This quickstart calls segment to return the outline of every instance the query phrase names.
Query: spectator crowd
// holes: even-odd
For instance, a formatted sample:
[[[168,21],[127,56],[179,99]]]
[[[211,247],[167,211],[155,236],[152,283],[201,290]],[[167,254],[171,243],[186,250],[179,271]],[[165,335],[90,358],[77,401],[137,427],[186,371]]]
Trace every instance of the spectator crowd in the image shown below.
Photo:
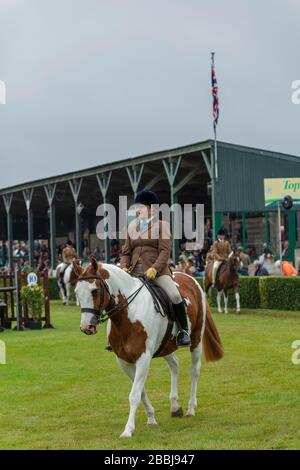
[[[241,246],[236,247],[228,237],[229,241],[233,249],[237,251],[240,257],[242,264],[239,275],[246,276],[252,275],[257,276],[265,276],[282,274],[288,276],[300,275],[300,257],[296,261],[296,268],[291,263],[291,256],[288,239],[285,241],[282,247],[282,261],[277,260],[273,252],[266,244],[262,245],[262,249],[261,253],[257,253],[254,247],[249,246],[245,249]],[[194,276],[204,276],[205,268],[212,254],[212,248],[213,240],[209,221],[205,223],[204,240],[203,246],[198,246],[194,240],[185,240],[180,242],[179,249],[178,265],[171,258],[169,262],[171,269],[181,271]],[[28,255],[28,247],[25,241],[15,241],[13,245],[13,257],[14,263],[18,265],[21,271],[29,270],[33,268],[39,271],[48,270],[50,276],[53,274],[51,264],[51,260],[50,251],[47,243],[40,241],[35,241],[34,246],[34,266],[29,266]],[[106,260],[104,249],[97,246],[91,250],[87,239],[84,239],[82,249],[82,264],[86,265],[92,255],[99,262]],[[117,240],[111,241],[110,262],[114,264],[118,264],[120,259],[121,251],[121,243]],[[0,247],[0,264],[3,270],[9,269],[5,244]],[[58,265],[62,260],[62,254],[65,244],[61,244],[56,247],[56,261]]]

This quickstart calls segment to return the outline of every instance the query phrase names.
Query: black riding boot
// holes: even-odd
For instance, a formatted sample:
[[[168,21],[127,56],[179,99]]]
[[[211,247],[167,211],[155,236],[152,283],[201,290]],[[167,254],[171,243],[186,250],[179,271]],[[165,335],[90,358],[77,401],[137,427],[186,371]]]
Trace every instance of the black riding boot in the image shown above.
[[[177,338],[177,345],[178,347],[183,346],[190,346],[191,343],[190,338],[188,332],[188,327],[186,310],[184,301],[180,302],[182,303],[177,304],[173,304],[173,308],[175,313],[176,320],[179,328],[179,332]]]

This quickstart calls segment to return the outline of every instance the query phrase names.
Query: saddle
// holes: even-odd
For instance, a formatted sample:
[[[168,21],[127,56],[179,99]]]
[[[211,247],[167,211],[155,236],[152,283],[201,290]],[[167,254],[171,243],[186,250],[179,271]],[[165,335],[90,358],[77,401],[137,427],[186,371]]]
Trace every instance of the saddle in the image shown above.
[[[154,283],[150,281],[144,276],[139,277],[143,283],[150,293],[152,297],[155,309],[159,313],[164,317],[167,317],[168,321],[168,324],[166,332],[161,344],[158,349],[154,354],[153,357],[158,357],[170,340],[172,340],[172,333],[173,327],[175,320],[175,313],[173,308],[172,303],[166,292],[160,287]]]
[[[172,304],[169,297],[165,291],[161,287],[154,283],[150,281],[144,276],[139,276],[139,278],[143,283],[150,293],[152,297],[155,309],[159,313],[164,317],[167,317],[169,321],[174,322],[175,320],[175,313]]]

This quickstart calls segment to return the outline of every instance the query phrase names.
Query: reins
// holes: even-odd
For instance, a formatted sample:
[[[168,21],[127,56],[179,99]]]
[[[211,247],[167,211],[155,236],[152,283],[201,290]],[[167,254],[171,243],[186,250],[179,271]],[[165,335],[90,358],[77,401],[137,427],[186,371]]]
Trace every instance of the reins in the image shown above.
[[[81,308],[81,313],[91,313],[98,317],[98,322],[103,323],[114,316],[122,310],[126,306],[130,305],[135,298],[144,286],[143,284],[135,291],[126,298],[109,310],[104,313],[101,305],[104,299],[104,288],[108,294],[111,300],[111,295],[108,287],[103,278],[99,274],[92,276],[82,276],[78,278],[78,281],[96,280],[100,280],[100,288],[94,290],[100,291],[100,306],[98,311],[94,309],[90,308]]]

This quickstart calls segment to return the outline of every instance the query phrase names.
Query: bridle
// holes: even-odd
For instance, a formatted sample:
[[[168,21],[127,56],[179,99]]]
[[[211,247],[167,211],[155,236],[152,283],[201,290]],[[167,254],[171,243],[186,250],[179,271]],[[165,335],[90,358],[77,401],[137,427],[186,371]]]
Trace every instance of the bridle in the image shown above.
[[[230,266],[231,270],[236,272],[240,269],[239,266],[241,259],[240,261],[240,256],[236,253],[234,253],[230,259]]]
[[[95,274],[97,275],[89,276],[80,276],[77,280],[77,282],[84,281],[95,280],[99,280],[100,282],[100,288],[96,287],[95,291],[100,291],[100,305],[99,309],[97,310],[93,308],[81,308],[81,313],[90,313],[100,318],[102,317],[103,313],[103,309],[101,306],[103,304],[104,300],[104,294],[105,290],[106,290],[111,300],[111,296],[108,287],[100,274]]]
[[[96,275],[90,276],[80,276],[77,280],[78,282],[82,281],[95,280],[100,280],[100,287],[92,290],[96,291],[100,291],[100,304],[99,309],[89,308],[81,308],[81,313],[90,313],[96,316],[98,321],[97,323],[104,323],[122,310],[123,308],[128,306],[135,298],[144,286],[144,283],[135,291],[112,308],[107,311],[103,308],[105,290],[109,297],[108,306],[112,298],[109,289],[105,281],[101,275],[98,272]]]

